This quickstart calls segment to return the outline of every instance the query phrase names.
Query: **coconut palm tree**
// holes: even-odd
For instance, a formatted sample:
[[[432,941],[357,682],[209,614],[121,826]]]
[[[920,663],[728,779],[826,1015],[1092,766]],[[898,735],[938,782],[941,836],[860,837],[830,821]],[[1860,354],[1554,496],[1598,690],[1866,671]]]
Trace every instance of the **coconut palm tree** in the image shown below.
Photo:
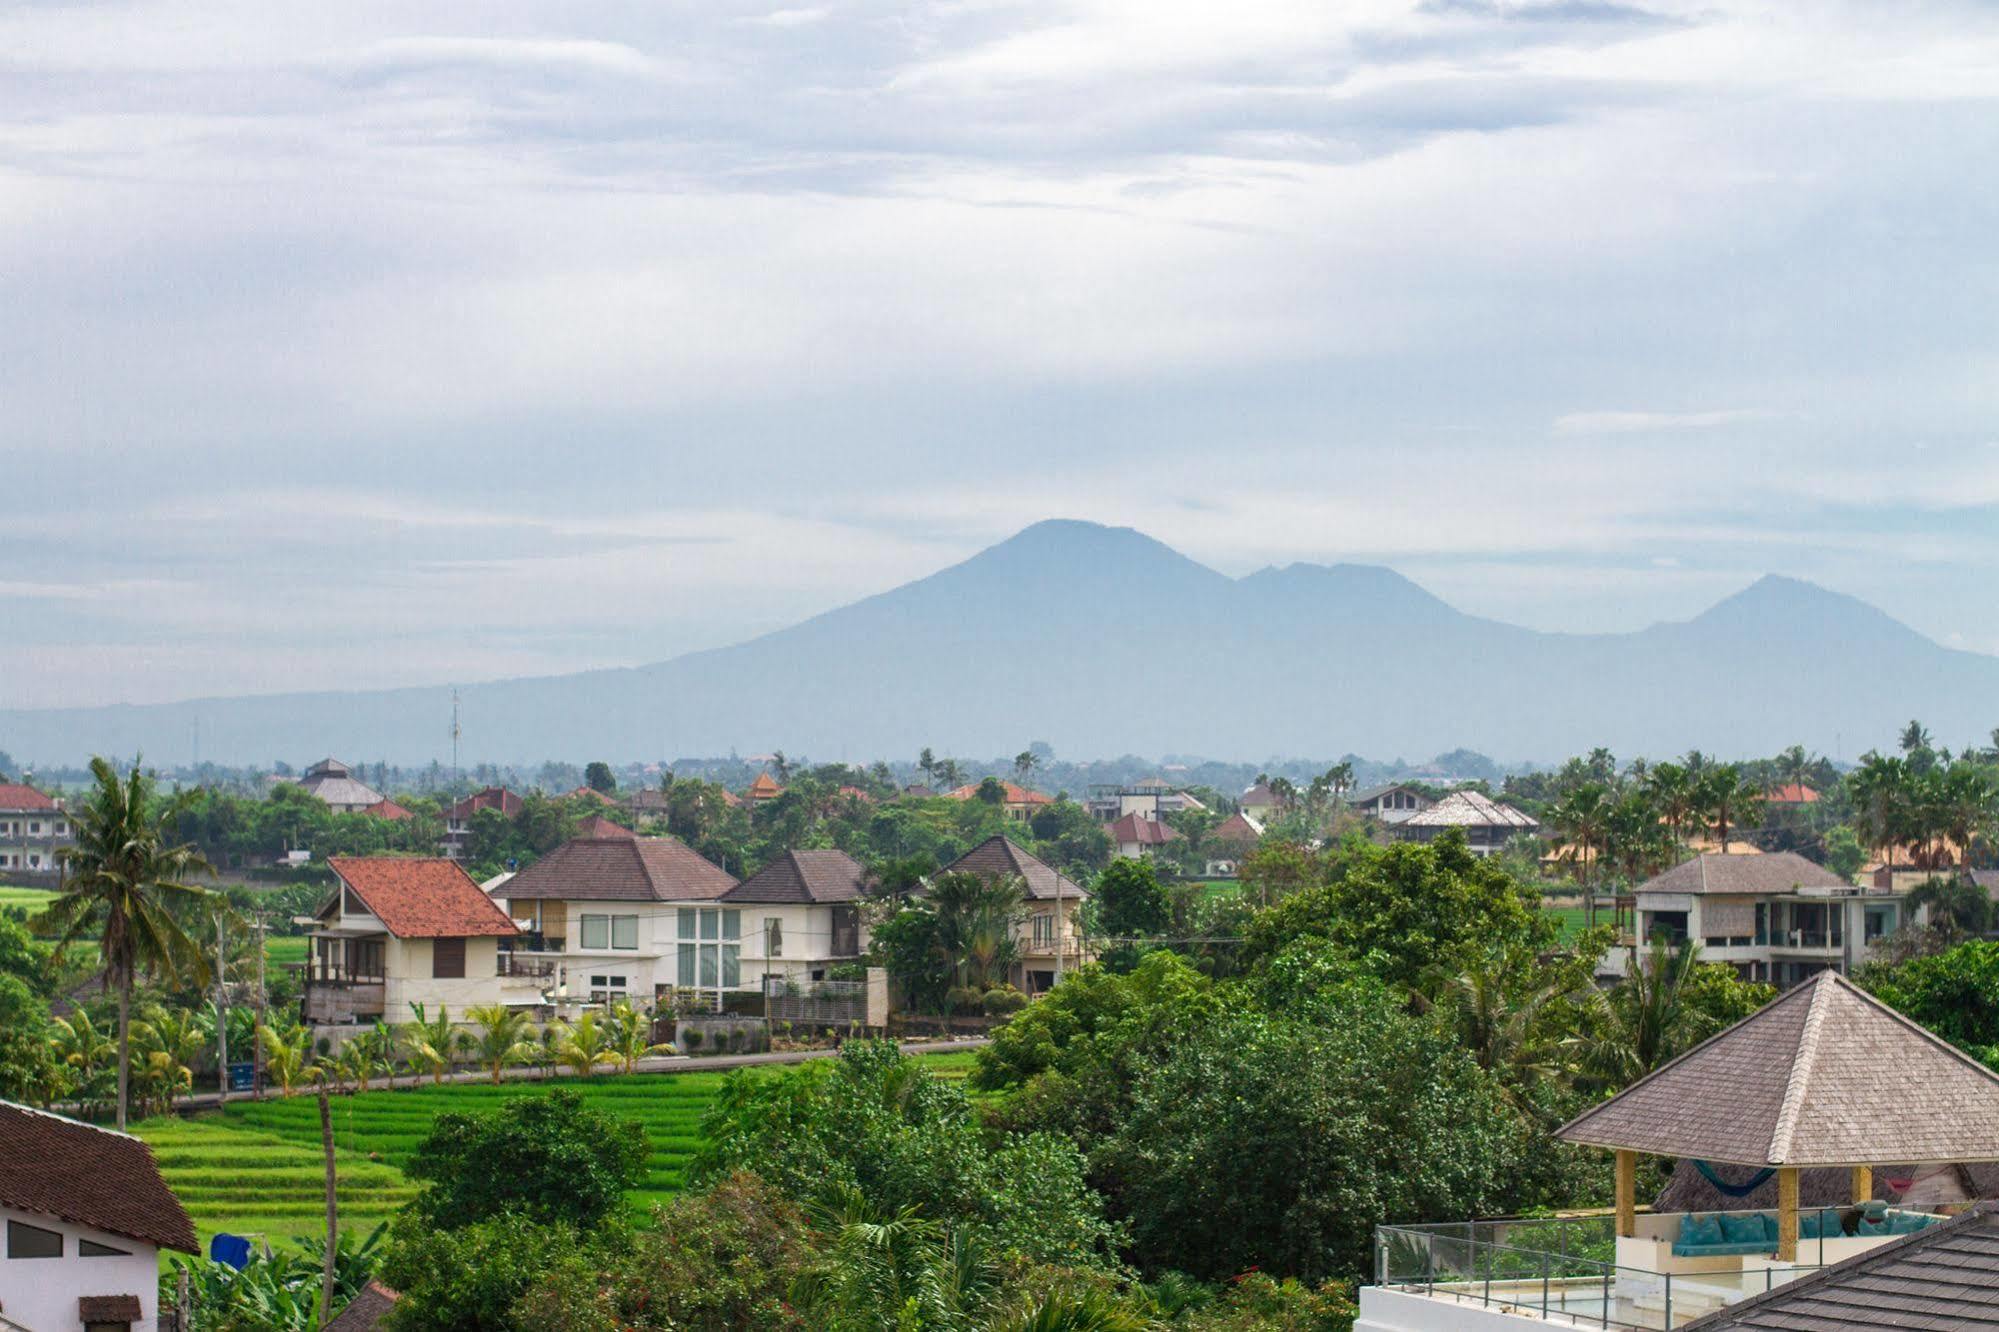
[[[1586,889],[1590,885],[1592,864],[1602,858],[1611,804],[1604,786],[1591,782],[1572,788],[1551,813],[1550,818],[1557,833],[1573,852],[1572,860],[1577,878]]]
[[[1931,876],[1914,889],[1906,899],[1909,911],[1925,910],[1928,926],[1946,941],[1982,935],[1991,924],[1992,904],[1984,889],[1963,875]]]
[[[652,1042],[652,1022],[650,1016],[638,1010],[627,1000],[620,1000],[612,1009],[606,1024],[609,1035],[610,1047],[627,1074],[635,1073],[638,1060],[668,1048]]]
[[[494,1085],[500,1085],[504,1068],[530,1057],[529,1021],[525,1013],[502,1004],[491,1004],[469,1008],[466,1016],[481,1028],[472,1045],[475,1062],[488,1070]]]
[[[1695,814],[1696,802],[1693,783],[1686,768],[1670,761],[1659,763],[1650,770],[1644,781],[1644,788],[1670,833],[1676,850],[1685,840],[1685,828]]]
[[[211,977],[205,956],[182,922],[209,895],[187,881],[196,874],[212,874],[212,867],[190,846],[169,840],[170,814],[154,816],[154,785],[135,765],[123,782],[106,759],[94,757],[90,765],[94,786],[73,817],[74,843],[58,852],[63,878],[57,896],[41,914],[35,928],[57,936],[54,960],[59,963],[78,942],[93,938],[98,945],[104,983],[118,994],[118,1061],[117,1124],[122,1131],[128,1119],[132,995],[140,973],[199,988]]]
[[[295,1026],[286,1031],[267,1025],[257,1027],[257,1040],[263,1051],[266,1076],[277,1082],[282,1094],[288,1096],[308,1078],[313,1064],[310,1037],[303,1028]]]
[[[1699,946],[1691,942],[1677,946],[1658,935],[1642,958],[1634,946],[1625,978],[1609,992],[1592,991],[1598,1030],[1584,1062],[1610,1086],[1624,1086],[1646,1075],[1687,1048],[1701,1033],[1697,1029],[1698,1017],[1686,1001],[1685,989],[1697,966]]]
[[[585,1011],[576,1021],[562,1026],[556,1048],[558,1061],[581,1077],[588,1077],[598,1065],[618,1063],[619,1056],[612,1047],[611,1033],[596,1011]]]
[[[951,967],[959,984],[986,990],[996,983],[1019,956],[1015,931],[1024,914],[1025,888],[1017,876],[995,877],[959,872],[937,876],[930,890],[930,905],[936,916],[936,944],[942,961]]]
[[[86,1010],[79,1008],[69,1016],[52,1018],[50,1040],[56,1059],[64,1068],[79,1100],[88,1105],[99,1104],[94,1086],[98,1076],[117,1054],[117,1042],[99,1030]]]
[[[1762,792],[1743,780],[1740,768],[1732,763],[1709,768],[1698,784],[1697,798],[1701,812],[1715,832],[1717,849],[1724,854],[1728,851],[1730,830],[1744,825],[1753,818],[1763,799]]]
[[[148,1092],[140,1098],[142,1103],[150,1101],[161,1113],[170,1113],[174,1097],[192,1090],[192,1067],[210,1047],[213,1026],[202,1013],[191,1010],[177,1010],[151,1004],[130,1025],[135,1068]]]
[[[435,1085],[440,1085],[453,1064],[459,1033],[449,1018],[447,1006],[440,1005],[436,1019],[429,1018],[423,1003],[411,1003],[415,1020],[403,1025],[402,1042],[413,1066],[430,1073]]]

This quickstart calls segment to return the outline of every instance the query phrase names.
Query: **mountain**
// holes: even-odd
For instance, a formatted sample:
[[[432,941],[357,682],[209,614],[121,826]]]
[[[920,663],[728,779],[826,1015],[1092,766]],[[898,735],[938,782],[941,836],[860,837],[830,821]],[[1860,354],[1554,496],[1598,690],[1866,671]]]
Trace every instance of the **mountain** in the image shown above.
[[[1853,754],[1918,715],[1942,737],[1983,736],[1999,719],[1999,658],[1944,649],[1863,602],[1799,581],[1768,576],[1691,620],[1620,634],[1547,634],[1465,614],[1387,568],[1293,564],[1232,580],[1131,529],[1051,520],[930,576],[741,644],[642,667],[462,687],[465,759],[519,762],[558,756],[623,760],[780,747],[819,759],[911,754],[924,745],[965,756],[1010,753],[1039,738],[1070,754],[1193,753],[1251,761],[1278,755],[1422,755],[1462,746],[1510,759],[1553,760],[1601,743],[1623,754],[1708,750],[1727,755],[1766,754],[1792,743]],[[230,763],[341,757],[417,764],[449,752],[450,691],[419,688],[361,693],[319,693],[56,711],[0,711],[0,750],[47,765],[98,752],[182,757],[198,721],[203,756]]]

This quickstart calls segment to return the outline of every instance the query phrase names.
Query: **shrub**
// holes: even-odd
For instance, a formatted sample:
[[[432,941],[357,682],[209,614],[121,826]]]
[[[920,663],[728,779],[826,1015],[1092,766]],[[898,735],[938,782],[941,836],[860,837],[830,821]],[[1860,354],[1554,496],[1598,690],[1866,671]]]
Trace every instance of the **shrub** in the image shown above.
[[[704,1043],[704,1034],[700,1029],[691,1027],[682,1031],[681,1035],[690,1052],[698,1051]]]
[[[643,1176],[648,1147],[641,1125],[590,1108],[577,1093],[561,1091],[508,1102],[487,1115],[439,1114],[406,1165],[406,1174],[429,1184],[414,1205],[427,1224],[452,1229],[513,1211],[540,1221],[560,1221],[583,1229],[593,1226],[620,1208],[625,1190],[635,1187]]]
[[[946,991],[945,1000],[947,1009],[953,1013],[975,1013],[981,1010],[983,1002],[983,995],[979,990],[966,986],[956,986]]]
[[[521,1214],[503,1214],[460,1229],[433,1229],[411,1212],[396,1220],[381,1275],[402,1296],[387,1323],[398,1332],[494,1332],[523,1326],[512,1315],[517,1301],[532,1287],[555,1280],[566,1269],[577,1280],[588,1271],[588,1257],[577,1231],[567,1225],[539,1223]]]
[[[1002,1016],[1018,1012],[1028,1004],[1028,997],[1017,989],[1009,985],[990,991],[983,996],[983,1011],[990,1016]]]

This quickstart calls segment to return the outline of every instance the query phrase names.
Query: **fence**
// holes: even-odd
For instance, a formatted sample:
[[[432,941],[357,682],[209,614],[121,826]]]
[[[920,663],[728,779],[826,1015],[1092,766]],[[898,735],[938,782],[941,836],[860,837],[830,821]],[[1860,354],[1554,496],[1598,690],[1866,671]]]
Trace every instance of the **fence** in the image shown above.
[[[769,1020],[828,1026],[866,1025],[868,1018],[867,983],[863,981],[795,981],[780,977],[766,977],[764,981],[765,1014]]]

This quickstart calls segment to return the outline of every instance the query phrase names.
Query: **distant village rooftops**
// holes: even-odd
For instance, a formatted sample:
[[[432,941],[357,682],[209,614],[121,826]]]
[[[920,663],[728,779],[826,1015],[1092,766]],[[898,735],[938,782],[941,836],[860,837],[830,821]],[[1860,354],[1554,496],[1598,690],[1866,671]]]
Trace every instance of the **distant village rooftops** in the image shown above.
[[[1264,834],[1263,825],[1249,815],[1238,812],[1216,826],[1208,835],[1208,841],[1250,846],[1259,842]]]
[[[309,767],[299,782],[299,786],[338,812],[357,812],[382,802],[385,798],[382,794],[352,775],[352,768],[336,759],[328,757]]]
[[[1636,886],[1634,893],[1665,893],[1755,895],[1791,892],[1801,888],[1852,888],[1851,884],[1832,871],[1794,852],[1744,855],[1698,854]]]
[[[1539,822],[1522,811],[1475,791],[1459,790],[1451,793],[1429,808],[1421,811],[1404,822],[1402,827],[1425,828],[1468,827],[1506,828],[1527,831],[1538,829]]]
[[[784,788],[767,772],[761,772],[752,781],[744,794],[752,801],[761,801],[773,799],[783,794]]]
[[[1053,797],[1009,781],[1001,780],[1000,784],[1004,792],[1003,804],[1010,808],[1017,807],[1046,805],[1054,803]],[[966,784],[946,793],[948,799],[967,800],[977,797],[983,782]]]
[[[1800,805],[1817,803],[1820,799],[1819,793],[1811,787],[1803,784],[1792,783],[1774,786],[1766,796],[1766,803],[1774,805]]]
[[[518,815],[523,807],[523,798],[505,787],[487,787],[454,803],[446,812],[446,819],[456,821],[468,821],[481,810],[493,809],[510,819]]]
[[[1137,813],[1123,815],[1107,828],[1111,841],[1119,846],[1155,847],[1181,839],[1182,835],[1163,820],[1145,817]]]
[[[415,818],[414,813],[392,799],[384,798],[358,812],[366,815],[390,821],[405,821]]]

